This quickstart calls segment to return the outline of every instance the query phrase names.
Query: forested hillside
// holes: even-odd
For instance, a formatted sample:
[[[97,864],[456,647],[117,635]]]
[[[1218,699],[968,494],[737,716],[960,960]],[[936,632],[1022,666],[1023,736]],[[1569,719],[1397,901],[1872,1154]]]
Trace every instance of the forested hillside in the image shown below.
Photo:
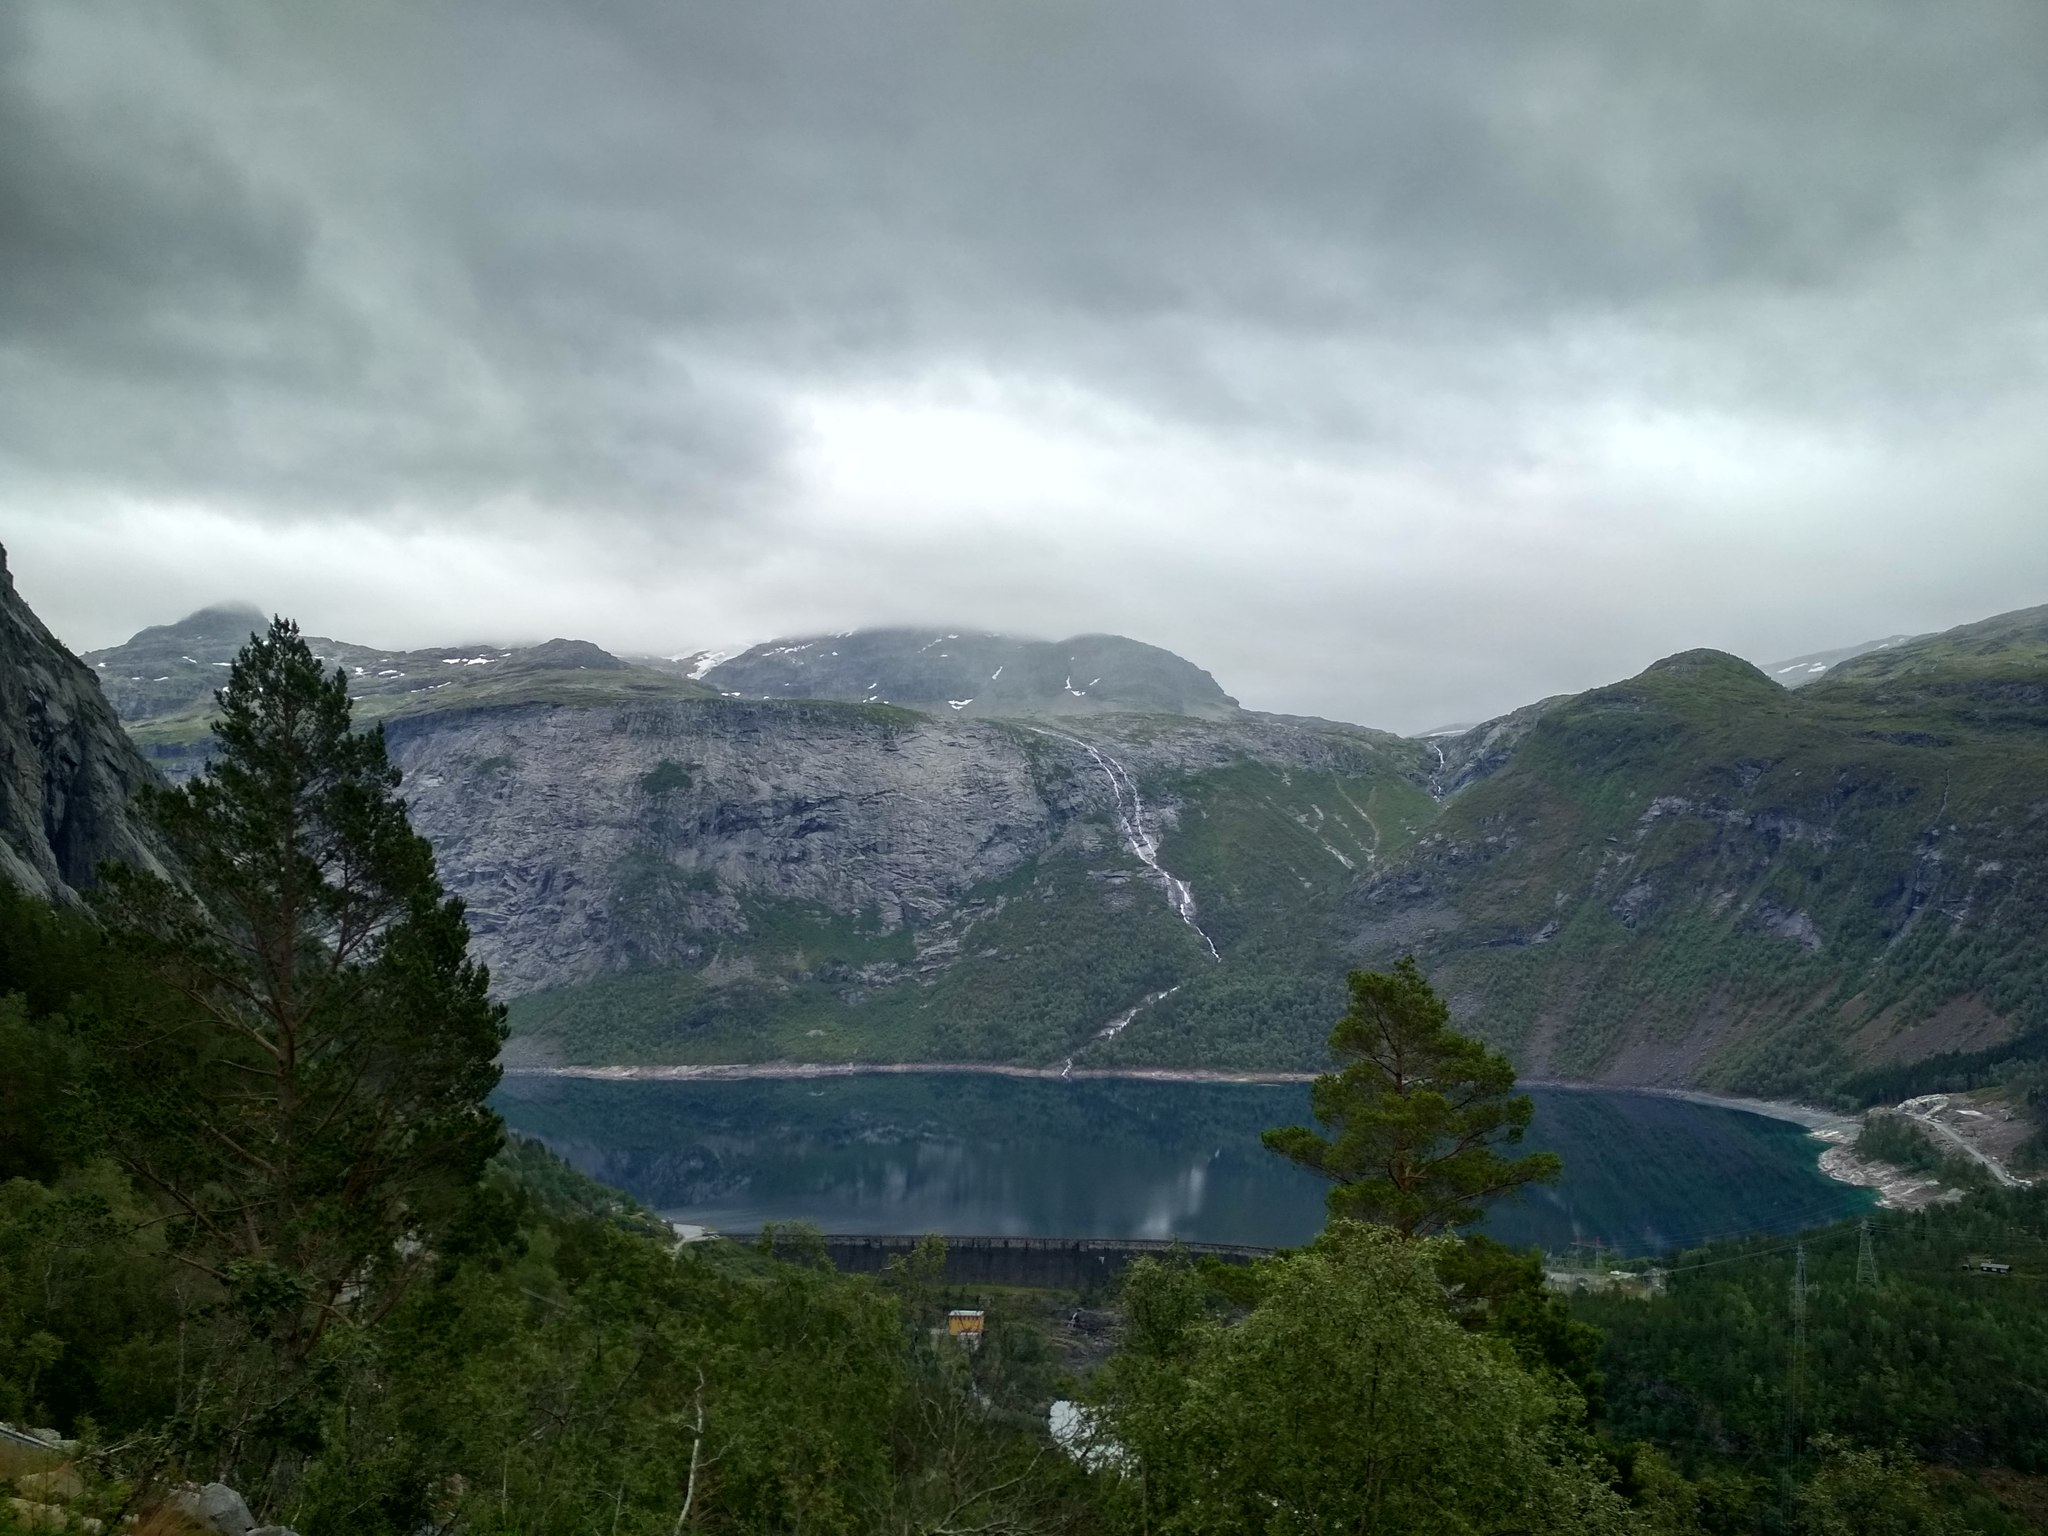
[[[1981,1529],[2040,1530],[2048,1520],[2048,1429],[2048,1315],[2041,1303],[2048,1277],[2048,1197],[2038,1191],[1980,1193],[1963,1204],[1820,1229],[1802,1239],[1723,1242],[1661,1260],[1663,1293],[1647,1301],[1615,1289],[1575,1297],[1573,1313],[1603,1330],[1604,1397],[1610,1430],[1619,1440],[1656,1443],[1699,1485],[1700,1511],[1712,1528],[1745,1529],[1774,1517],[1801,1472],[1857,1460],[1879,1488],[1843,1530],[1936,1530],[1914,1463],[1930,1464],[1955,1507],[1972,1509]]]
[[[1959,1054],[2038,1053],[2048,1024],[2048,784],[2048,673],[2026,639],[2040,627],[2038,612],[1997,649],[1954,662],[1945,636],[1865,657],[1793,695],[1734,658],[1704,651],[1667,659],[1631,681],[1555,704],[1532,723],[1497,770],[1452,798],[1403,866],[1361,886],[1355,903],[1363,951],[1415,946],[1479,1030],[1510,1045],[1526,1071],[1628,1082],[1692,1082],[1766,1092],[1811,1091],[1877,1065]]]

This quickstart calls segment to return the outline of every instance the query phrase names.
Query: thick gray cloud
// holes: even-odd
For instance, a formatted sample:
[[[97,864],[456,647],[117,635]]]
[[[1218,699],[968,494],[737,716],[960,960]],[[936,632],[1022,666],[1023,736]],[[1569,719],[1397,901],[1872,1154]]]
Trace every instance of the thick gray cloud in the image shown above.
[[[577,632],[619,647],[678,649],[800,628],[934,618],[1034,630],[1117,629],[1183,650],[1249,702],[1415,728],[1602,681],[1693,643],[1769,657],[2048,599],[2041,421],[2048,385],[2048,13],[2029,0],[1580,5],[1045,0],[1035,4],[363,3],[334,7],[32,0],[0,11],[0,519],[24,588],[75,645],[95,644],[229,593],[292,609],[322,630],[395,643]]]

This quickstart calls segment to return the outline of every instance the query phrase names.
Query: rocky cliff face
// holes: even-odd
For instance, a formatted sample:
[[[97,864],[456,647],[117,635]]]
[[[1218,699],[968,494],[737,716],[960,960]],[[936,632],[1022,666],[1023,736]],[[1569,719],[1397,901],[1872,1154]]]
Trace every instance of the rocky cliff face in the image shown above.
[[[449,885],[466,899],[479,949],[505,990],[517,992],[581,981],[627,964],[699,962],[716,935],[743,935],[748,901],[797,902],[842,915],[872,911],[886,930],[931,919],[972,885],[1007,873],[1048,843],[1056,816],[1024,742],[999,727],[929,719],[881,709],[707,701],[654,708],[567,709],[541,705],[439,712],[393,722],[386,730],[418,828],[432,840]]]
[[[1318,943],[1328,928],[1304,911],[1402,840],[1427,806],[1417,745],[1362,728],[1242,712],[1199,667],[1115,636],[1049,643],[878,632],[825,643],[814,665],[803,642],[767,647],[746,663],[795,676],[786,697],[757,700],[563,641],[517,653],[372,657],[324,640],[314,646],[349,671],[359,721],[382,721],[418,828],[432,840],[445,882],[466,899],[478,952],[526,1025],[581,1055],[956,1054],[1040,1059],[1077,1049],[1154,996],[1209,997],[1221,949],[1277,928]],[[208,750],[204,716],[190,706],[247,615],[228,611],[151,630],[95,659],[129,681],[135,735],[172,778],[199,770]],[[955,698],[929,711],[830,697],[841,661],[908,694],[985,665],[1011,718]],[[1284,1052],[1312,1051],[1327,1027],[1325,999],[1289,1024]],[[1186,849],[1199,875],[1163,852],[1188,822],[1213,834]],[[1304,974],[1342,976],[1340,956],[1289,959]],[[1252,985],[1252,966],[1230,970],[1229,986]]]
[[[130,742],[90,671],[58,642],[19,598],[0,550],[0,873],[19,887],[45,898],[66,900],[91,883],[101,861],[118,860],[154,866],[155,854],[126,811],[134,792],[155,775]]]
[[[1131,859],[1126,833],[1155,838],[1174,822],[1172,781],[1245,760],[1310,771],[1371,768],[1414,755],[1406,743],[1347,728],[1245,715],[1221,724],[1154,717],[1101,717],[1077,726],[942,718],[882,706],[709,700],[603,708],[533,705],[431,712],[387,723],[416,826],[434,842],[446,880],[468,902],[479,949],[508,993],[572,984],[634,965],[701,965],[720,947],[739,953],[767,909],[802,909],[823,918],[870,921],[881,935],[943,927],[973,895],[1047,856],[1080,821],[1097,822],[1096,848],[1113,862]],[[1120,780],[1162,788],[1136,808]]]

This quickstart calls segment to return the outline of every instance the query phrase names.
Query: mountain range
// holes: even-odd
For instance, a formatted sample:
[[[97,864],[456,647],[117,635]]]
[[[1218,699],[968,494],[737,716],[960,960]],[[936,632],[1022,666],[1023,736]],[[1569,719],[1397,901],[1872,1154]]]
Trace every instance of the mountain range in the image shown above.
[[[2041,1050],[2048,1016],[2048,608],[1849,649],[1792,692],[1746,661],[1706,650],[1663,659],[1633,678],[1428,739],[1241,709],[1205,671],[1171,653],[1114,635],[1045,642],[940,628],[788,637],[730,656],[646,664],[576,641],[399,652],[322,638],[313,648],[349,674],[359,716],[382,722],[413,810],[513,1011],[516,1053],[536,1062],[931,1059],[1266,1068],[1318,1066],[1347,969],[1416,953],[1463,1021],[1539,1076],[1761,1092],[1850,1092],[1872,1075]],[[3,803],[10,876],[30,868],[50,891],[89,879],[83,856],[148,858],[119,804],[152,770],[176,779],[205,761],[209,696],[259,615],[215,608],[73,661],[7,590],[3,686],[51,718],[49,677],[67,679],[68,762],[91,760],[93,842],[20,788]],[[10,785],[54,782],[23,771],[58,740],[46,724],[12,733]]]

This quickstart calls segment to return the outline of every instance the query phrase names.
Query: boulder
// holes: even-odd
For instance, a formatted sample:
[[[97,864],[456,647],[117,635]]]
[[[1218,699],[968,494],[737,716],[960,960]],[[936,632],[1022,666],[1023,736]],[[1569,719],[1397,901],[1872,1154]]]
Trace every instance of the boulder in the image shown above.
[[[188,1518],[221,1536],[249,1536],[256,1523],[242,1496],[234,1489],[217,1482],[194,1488],[189,1486],[179,1489],[172,1497],[172,1505]]]

